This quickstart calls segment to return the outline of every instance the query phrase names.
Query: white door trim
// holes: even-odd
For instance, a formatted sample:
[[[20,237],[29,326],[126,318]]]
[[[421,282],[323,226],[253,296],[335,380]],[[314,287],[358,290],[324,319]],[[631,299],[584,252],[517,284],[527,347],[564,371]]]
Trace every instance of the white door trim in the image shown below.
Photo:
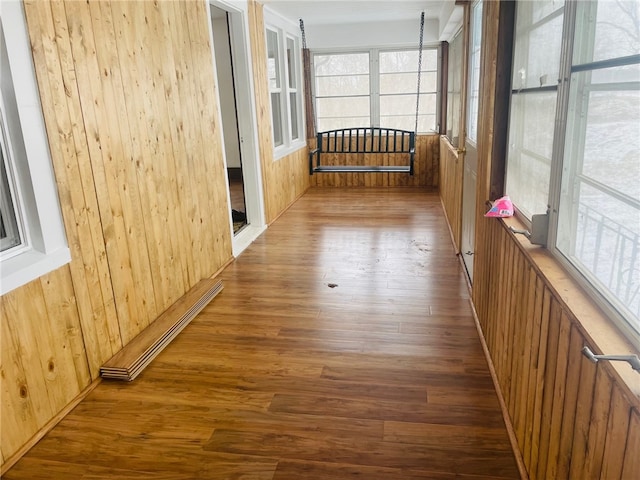
[[[235,258],[254,241],[266,228],[261,169],[260,163],[255,96],[248,18],[248,6],[246,1],[208,0],[209,16],[209,28],[213,66],[215,72],[216,66],[213,45],[213,34],[211,18],[211,5],[226,11],[230,14],[230,36],[238,113],[238,124],[242,162],[246,209],[248,225],[237,234],[233,236],[233,224],[229,207],[229,226],[232,237],[232,252]],[[229,186],[227,181],[227,201],[230,206],[230,195]],[[221,119],[220,104],[218,100],[218,114]],[[226,171],[227,162],[225,155],[224,162]]]

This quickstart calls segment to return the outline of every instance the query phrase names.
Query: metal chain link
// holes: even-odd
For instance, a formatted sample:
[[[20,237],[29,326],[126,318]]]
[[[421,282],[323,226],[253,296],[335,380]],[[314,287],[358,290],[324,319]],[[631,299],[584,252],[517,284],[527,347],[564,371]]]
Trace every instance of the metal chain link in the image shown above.
[[[424,10],[421,14],[420,26],[419,43],[419,55],[418,64],[417,87],[416,112],[415,127],[415,132],[417,135],[418,129],[419,110],[420,96],[421,70],[422,66],[423,37],[424,33],[424,27],[425,15]]]
[[[304,24],[302,19],[299,19],[299,23],[301,32],[302,40],[302,47],[303,49],[307,49],[306,37],[305,32]]]

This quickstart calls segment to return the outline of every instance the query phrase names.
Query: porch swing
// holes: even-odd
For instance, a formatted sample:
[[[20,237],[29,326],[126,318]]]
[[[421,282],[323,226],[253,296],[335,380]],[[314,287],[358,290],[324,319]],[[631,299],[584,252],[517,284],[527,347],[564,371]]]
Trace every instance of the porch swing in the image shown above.
[[[424,25],[425,15],[422,11],[420,22],[419,48],[417,82],[415,126],[414,131],[391,128],[377,127],[360,127],[336,129],[316,133],[316,147],[309,152],[309,173],[353,173],[407,173],[413,177],[414,171],[415,143],[418,125]],[[348,164],[348,159],[353,154],[381,155],[406,154],[407,163],[402,165],[362,165]],[[344,160],[345,164],[321,164],[322,154],[330,155],[332,159],[340,158]],[[302,33],[303,47],[306,51],[306,42],[303,21],[299,20]]]

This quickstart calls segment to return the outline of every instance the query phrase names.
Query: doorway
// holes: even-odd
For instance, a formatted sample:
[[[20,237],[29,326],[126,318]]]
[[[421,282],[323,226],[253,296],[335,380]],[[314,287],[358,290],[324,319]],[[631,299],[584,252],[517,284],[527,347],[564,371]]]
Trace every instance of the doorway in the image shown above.
[[[230,227],[233,235],[233,256],[238,255],[265,229],[260,178],[260,169],[258,160],[255,112],[252,89],[246,22],[246,12],[222,0],[211,0],[209,5],[214,64],[217,81],[219,103],[227,178]]]
[[[216,6],[211,5],[211,18],[214,41],[214,53],[219,93],[220,110],[222,119],[224,147],[226,159],[227,178],[230,192],[230,204],[234,236],[247,225],[246,207],[238,122],[238,115],[234,77],[233,58],[231,43],[228,12]]]
[[[482,1],[478,0],[471,5],[469,25],[469,47],[467,93],[465,149],[463,175],[462,219],[461,248],[462,257],[471,285],[473,282],[473,272],[475,248],[476,193],[478,156],[477,151],[479,101],[480,66],[482,14]]]

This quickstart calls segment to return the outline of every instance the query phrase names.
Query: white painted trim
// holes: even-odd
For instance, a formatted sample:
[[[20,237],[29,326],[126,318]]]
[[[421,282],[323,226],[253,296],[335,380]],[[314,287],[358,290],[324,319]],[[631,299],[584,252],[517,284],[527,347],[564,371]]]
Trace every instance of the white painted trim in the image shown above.
[[[266,42],[267,29],[276,32],[278,36],[278,41],[281,75],[281,111],[283,116],[282,125],[283,144],[273,148],[273,160],[276,161],[306,146],[305,106],[304,97],[304,82],[302,62],[302,40],[299,25],[265,7],[264,18],[265,24],[264,41]],[[299,138],[294,141],[291,137],[291,124],[289,88],[289,70],[287,66],[287,37],[294,39],[298,58],[295,70],[297,77],[298,119],[298,126]],[[272,121],[271,127],[272,139],[274,126]]]
[[[253,241],[267,229],[267,225],[257,225],[249,224],[234,236],[233,247],[233,256],[237,258]]]
[[[57,191],[57,186],[51,160],[39,93],[36,81],[22,2],[15,0],[3,0],[0,4],[0,21],[5,42],[18,115],[18,121],[24,141],[24,160],[16,163],[20,169],[15,173],[20,186],[26,225],[29,231],[27,248],[19,254],[2,261],[1,270],[0,294],[4,294],[29,282],[71,261],[71,256],[67,244],[63,221]]]
[[[307,145],[306,140],[298,140],[288,145],[282,145],[274,149],[274,155],[273,159],[276,161],[289,155],[303,148]],[[304,131],[303,134],[304,137]]]
[[[286,31],[290,29],[296,30],[299,29],[299,24],[295,21],[291,19],[286,17],[275,11],[267,5],[264,5],[263,11],[264,13],[265,21],[272,24]]]
[[[241,139],[240,147],[241,151],[246,210],[248,225],[237,235],[233,235],[233,223],[231,215],[231,209],[229,209],[229,226],[232,239],[232,251],[234,255],[238,255],[266,229],[265,214],[257,122],[257,109],[255,101],[255,89],[253,81],[252,57],[248,18],[248,5],[246,1],[240,0],[229,1],[225,0],[208,0],[207,7],[211,18],[210,6],[214,6],[226,11],[230,14],[230,34],[235,81],[247,92],[237,95],[238,111],[238,126]],[[215,70],[215,58],[213,48],[213,33],[210,19],[208,23],[212,45],[212,60]],[[227,182],[227,199],[230,206],[230,190]]]

